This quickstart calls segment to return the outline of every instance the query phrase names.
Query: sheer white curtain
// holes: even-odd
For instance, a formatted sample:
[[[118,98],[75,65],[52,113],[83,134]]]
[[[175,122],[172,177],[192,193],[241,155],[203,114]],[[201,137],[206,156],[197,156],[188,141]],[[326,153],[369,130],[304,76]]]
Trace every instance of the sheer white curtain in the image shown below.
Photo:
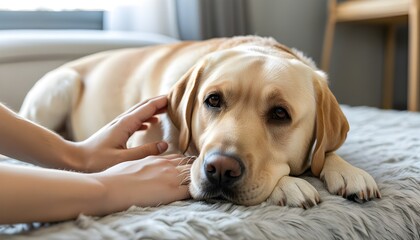
[[[104,14],[104,30],[129,31],[135,31],[152,33],[156,33],[179,39],[179,35],[177,21],[177,14],[175,1],[171,0],[138,0],[126,2],[122,1],[121,4],[113,6],[114,7],[108,9]]]

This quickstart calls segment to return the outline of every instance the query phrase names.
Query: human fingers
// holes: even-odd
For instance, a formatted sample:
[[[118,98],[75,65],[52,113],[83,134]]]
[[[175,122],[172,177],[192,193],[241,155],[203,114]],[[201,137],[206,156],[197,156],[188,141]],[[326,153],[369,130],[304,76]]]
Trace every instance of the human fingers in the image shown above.
[[[153,99],[142,105],[137,108],[130,113],[121,116],[117,118],[112,122],[108,125],[115,131],[125,134],[126,140],[134,133],[139,130],[145,130],[149,127],[146,121],[153,122],[158,120],[154,116],[161,108],[165,108],[167,104],[167,100],[164,96],[154,99]]]
[[[168,143],[162,141],[160,142],[148,143],[140,146],[123,150],[124,152],[124,157],[123,161],[142,159],[151,155],[158,155],[164,152],[168,149]]]
[[[143,130],[148,128],[148,124],[158,122],[158,118],[154,116],[157,112],[159,112],[161,108],[165,108],[167,103],[167,99],[162,97],[161,98],[157,98],[150,101],[144,104],[125,116],[123,116],[119,122],[119,127],[124,127],[128,131],[131,136],[135,131],[139,130]]]
[[[150,124],[154,124],[158,122],[159,120],[159,118],[155,116],[152,116],[152,117],[146,120],[139,126],[138,130],[147,130],[149,128]]]
[[[154,116],[150,117],[150,118],[143,121],[143,122],[148,123],[153,123],[151,124],[156,123],[159,121],[159,118],[156,116]]]
[[[126,110],[125,115],[132,115],[136,116],[141,115],[140,117],[141,121],[145,121],[150,118],[154,115],[164,112],[166,109],[167,104],[168,100],[166,96],[157,96],[159,97],[152,98],[145,101],[137,104],[132,107],[127,111]]]
[[[123,122],[122,126],[128,123],[134,123],[140,126],[136,127],[139,128],[143,122],[147,121],[157,114],[164,112],[166,109],[167,104],[167,100],[166,96],[158,96],[160,97],[153,98],[137,104],[132,107],[128,110],[121,114],[108,124],[111,126],[117,123]]]
[[[169,154],[167,155],[151,156],[148,157],[143,160],[149,159],[147,160],[152,161],[164,160],[168,162],[171,162],[171,160],[183,157],[183,155],[179,154]]]
[[[184,155],[180,154],[172,153],[174,154],[170,154],[161,156],[159,156],[168,160],[178,159],[184,157]]]
[[[171,201],[183,200],[191,198],[191,196],[189,190],[189,186],[187,185],[181,185],[177,188],[176,188],[172,196],[173,198],[173,200]]]

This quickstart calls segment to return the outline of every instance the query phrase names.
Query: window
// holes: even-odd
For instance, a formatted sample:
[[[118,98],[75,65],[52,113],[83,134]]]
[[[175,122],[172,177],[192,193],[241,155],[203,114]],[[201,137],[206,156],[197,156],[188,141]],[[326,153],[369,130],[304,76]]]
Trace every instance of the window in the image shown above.
[[[0,30],[13,29],[103,29],[102,11],[0,11]]]
[[[0,30],[11,29],[103,29],[103,11],[112,7],[114,1],[102,1],[92,0],[88,1],[76,0],[68,1],[46,0],[39,0],[35,1],[31,0],[15,0],[11,1],[0,1]],[[107,2],[107,4],[102,3]]]

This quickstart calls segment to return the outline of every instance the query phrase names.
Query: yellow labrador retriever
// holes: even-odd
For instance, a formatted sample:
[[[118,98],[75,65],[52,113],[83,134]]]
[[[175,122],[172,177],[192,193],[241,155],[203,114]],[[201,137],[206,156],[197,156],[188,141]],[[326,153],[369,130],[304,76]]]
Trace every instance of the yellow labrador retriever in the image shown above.
[[[242,37],[214,39],[200,42],[182,42],[174,44],[103,52],[71,62],[45,75],[28,94],[21,109],[21,115],[56,131],[64,127],[71,138],[76,141],[85,139],[118,115],[140,101],[162,94],[169,94],[168,113],[162,117],[161,121],[151,126],[148,131],[135,134],[130,140],[129,145],[134,146],[164,138],[170,143],[173,152],[179,152],[196,157],[191,170],[190,192],[194,199],[224,199],[238,204],[253,205],[266,201],[276,204],[308,208],[320,202],[320,197],[316,189],[306,181],[297,177],[310,168],[313,174],[323,179],[329,192],[358,200],[367,200],[380,196],[376,183],[368,173],[347,163],[334,152],[345,140],[349,127],[346,119],[328,86],[325,74],[316,68],[313,62],[297,51],[289,49],[270,38]]]

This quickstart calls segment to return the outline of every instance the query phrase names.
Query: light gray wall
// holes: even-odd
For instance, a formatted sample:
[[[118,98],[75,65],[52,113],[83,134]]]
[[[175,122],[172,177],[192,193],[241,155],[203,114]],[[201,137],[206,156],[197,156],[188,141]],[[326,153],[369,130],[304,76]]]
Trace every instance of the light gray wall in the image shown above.
[[[331,88],[340,103],[352,105],[363,105],[381,107],[381,92],[383,73],[384,28],[379,26],[373,26],[341,24],[337,26],[329,75]],[[327,0],[248,0],[247,10],[249,17],[248,21],[250,33],[266,36],[272,36],[280,42],[290,47],[294,47],[302,51],[316,62],[320,63],[326,18]]]

